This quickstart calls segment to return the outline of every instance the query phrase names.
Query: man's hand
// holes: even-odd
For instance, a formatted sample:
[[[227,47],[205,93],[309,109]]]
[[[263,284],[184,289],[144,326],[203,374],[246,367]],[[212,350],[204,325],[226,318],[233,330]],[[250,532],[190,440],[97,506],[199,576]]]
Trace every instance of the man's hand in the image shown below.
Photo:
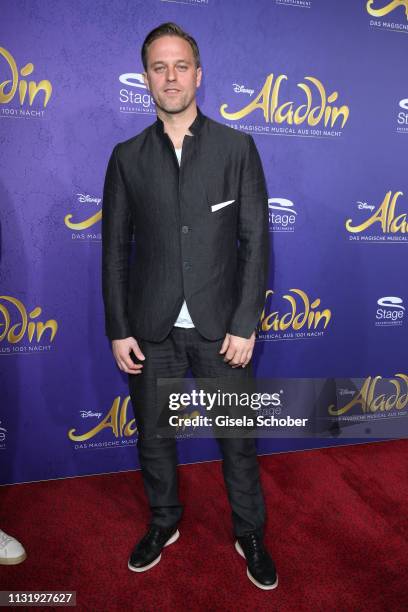
[[[130,356],[131,350],[140,361],[146,359],[134,337],[129,337],[124,339],[112,340],[112,350],[119,369],[129,374],[141,374],[142,372],[143,364],[135,364]]]
[[[228,362],[233,368],[240,367],[245,367],[249,362],[252,356],[255,342],[255,330],[249,339],[244,338],[227,333],[223,342],[220,352],[221,355],[225,353],[224,362]]]

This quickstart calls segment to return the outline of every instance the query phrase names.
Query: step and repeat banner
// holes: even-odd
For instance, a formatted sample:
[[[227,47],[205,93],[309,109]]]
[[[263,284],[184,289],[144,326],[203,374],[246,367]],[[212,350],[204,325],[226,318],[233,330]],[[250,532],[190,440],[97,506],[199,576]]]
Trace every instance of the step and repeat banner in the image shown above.
[[[229,0],[115,0],[2,0],[0,26],[0,200],[1,204],[0,353],[0,483],[10,483],[133,469],[138,467],[135,429],[126,376],[116,367],[105,332],[101,284],[101,231],[102,191],[107,162],[114,145],[139,133],[156,119],[154,103],[143,83],[140,48],[147,33],[162,22],[174,21],[194,36],[200,49],[204,77],[196,101],[204,114],[234,129],[253,134],[267,177],[272,267],[254,358],[257,378],[337,379],[336,394],[346,400],[341,413],[404,416],[407,402],[407,367],[408,147],[408,0],[260,0],[256,2]],[[179,457],[181,464],[221,457],[215,439],[184,439],[180,434]],[[259,439],[260,454],[346,442],[337,438],[305,438]]]

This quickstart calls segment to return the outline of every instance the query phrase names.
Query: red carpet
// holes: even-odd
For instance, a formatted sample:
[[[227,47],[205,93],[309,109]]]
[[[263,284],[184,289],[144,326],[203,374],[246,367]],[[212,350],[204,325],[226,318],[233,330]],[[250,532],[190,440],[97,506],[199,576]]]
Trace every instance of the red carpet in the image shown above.
[[[219,462],[180,466],[180,489],[185,511],[180,527],[180,540],[163,551],[162,561],[149,572],[138,575],[127,570],[128,553],[143,532],[148,516],[139,471],[4,487],[0,488],[0,527],[23,542],[28,554],[27,560],[19,566],[0,566],[0,590],[77,590],[78,610],[106,611],[181,612],[186,609],[205,611],[260,611],[395,612],[408,610],[408,442],[403,440],[281,454],[260,457],[262,480],[266,497],[268,517],[266,542],[278,568],[279,586],[270,592],[257,589],[246,577],[245,562],[234,549],[228,505]]]

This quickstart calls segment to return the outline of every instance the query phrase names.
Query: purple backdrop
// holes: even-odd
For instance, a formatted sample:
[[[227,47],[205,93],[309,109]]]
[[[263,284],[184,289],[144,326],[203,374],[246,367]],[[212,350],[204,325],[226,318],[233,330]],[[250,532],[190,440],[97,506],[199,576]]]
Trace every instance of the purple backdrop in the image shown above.
[[[154,104],[141,79],[140,47],[147,32],[163,21],[176,21],[196,38],[200,48],[204,75],[197,102],[206,115],[254,135],[267,175],[274,262],[255,360],[259,377],[391,376],[406,370],[407,340],[405,315],[407,236],[406,156],[408,133],[408,87],[406,75],[408,0],[395,6],[387,0],[339,2],[335,0],[261,0],[250,2],[227,0],[139,1],[2,0],[0,29],[1,209],[0,382],[0,442],[1,484],[130,469],[138,466],[126,377],[116,368],[104,330],[100,271],[102,186],[108,158],[114,144],[135,135],[156,119]],[[214,440],[180,441],[180,461],[184,463],[220,457]],[[316,446],[316,440],[261,440],[259,453]]]

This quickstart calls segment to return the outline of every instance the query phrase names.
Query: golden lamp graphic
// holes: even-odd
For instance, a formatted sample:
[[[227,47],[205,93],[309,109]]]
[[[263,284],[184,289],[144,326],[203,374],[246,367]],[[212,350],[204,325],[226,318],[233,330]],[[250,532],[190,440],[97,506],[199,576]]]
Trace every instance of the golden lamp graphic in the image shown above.
[[[52,85],[50,81],[44,79],[37,83],[33,80],[28,81],[20,77],[29,77],[34,71],[34,64],[30,62],[24,65],[19,71],[15,60],[11,54],[4,48],[0,46],[0,56],[6,60],[11,78],[0,83],[0,103],[6,104],[12,101],[18,89],[20,105],[26,103],[28,91],[28,103],[31,107],[39,92],[44,92],[43,105],[45,109],[50,99],[52,92]],[[6,88],[10,89],[6,92]]]
[[[312,76],[308,76],[303,79],[308,82],[296,84],[304,93],[306,97],[306,103],[294,108],[294,102],[290,101],[280,104],[280,91],[282,81],[287,80],[287,75],[281,74],[275,78],[272,72],[267,77],[263,86],[256,98],[240,110],[233,112],[227,112],[228,104],[221,104],[220,111],[222,117],[232,120],[238,120],[252,113],[257,109],[261,109],[266,123],[287,124],[296,126],[305,122],[310,126],[317,126],[322,120],[325,126],[333,127],[337,120],[341,118],[341,127],[343,128],[349,117],[349,107],[345,105],[339,107],[331,105],[338,99],[338,92],[334,91],[327,95],[324,87],[320,80]],[[313,99],[317,95],[316,105],[312,107]],[[309,83],[314,87],[309,86]]]
[[[331,311],[327,308],[320,310],[317,309],[321,302],[320,298],[316,298],[311,302],[307,294],[300,289],[292,289],[288,290],[294,295],[287,294],[283,295],[283,299],[289,303],[289,310],[281,315],[279,311],[271,311],[271,302],[274,291],[269,288],[266,292],[265,305],[260,318],[259,327],[259,332],[266,332],[271,330],[278,331],[283,331],[291,328],[296,331],[305,328],[309,330],[318,328],[319,324],[323,323],[323,329],[326,329],[331,319],[332,315]]]
[[[391,411],[393,409],[402,410],[408,406],[408,376],[398,372],[393,379],[385,379],[391,386],[389,393],[377,393],[378,382],[383,380],[381,376],[369,377],[366,378],[360,390],[351,400],[348,404],[338,409],[334,404],[330,405],[328,409],[329,414],[333,416],[339,416],[348,412],[355,407],[360,407],[362,414],[382,413]]]
[[[134,418],[128,419],[128,405],[130,400],[130,396],[128,396],[121,402],[120,395],[114,400],[111,408],[104,418],[97,425],[87,432],[78,435],[75,428],[69,430],[68,435],[69,439],[76,442],[80,442],[88,440],[96,436],[102,431],[106,429],[110,430],[115,438],[129,437],[135,434],[137,430]]]
[[[50,336],[49,341],[53,341],[57,332],[58,324],[56,320],[50,319],[44,323],[41,321],[35,321],[42,312],[41,306],[37,306],[28,312],[21,301],[11,296],[3,295],[0,298],[0,312],[4,321],[0,321],[0,341],[5,340],[12,344],[16,344],[27,337],[29,342],[40,342],[46,330],[50,332]],[[15,307],[19,315],[19,319],[16,323],[12,324],[12,317],[7,306],[11,304]],[[5,305],[2,300],[9,303]]]
[[[372,226],[377,224],[381,227],[381,231],[385,234],[393,234],[400,233],[404,234],[408,233],[407,213],[396,215],[396,206],[398,198],[403,195],[403,191],[398,191],[393,194],[392,191],[388,191],[385,196],[383,201],[372,215],[365,221],[358,225],[352,225],[352,219],[348,219],[345,224],[346,229],[351,233],[360,233]]]
[[[366,6],[368,14],[378,17],[384,16],[388,14],[398,8],[401,7],[405,8],[405,14],[408,21],[408,0],[393,0],[389,2],[384,6],[380,8],[373,8],[373,5],[376,5],[380,2],[377,0],[368,0]]]

